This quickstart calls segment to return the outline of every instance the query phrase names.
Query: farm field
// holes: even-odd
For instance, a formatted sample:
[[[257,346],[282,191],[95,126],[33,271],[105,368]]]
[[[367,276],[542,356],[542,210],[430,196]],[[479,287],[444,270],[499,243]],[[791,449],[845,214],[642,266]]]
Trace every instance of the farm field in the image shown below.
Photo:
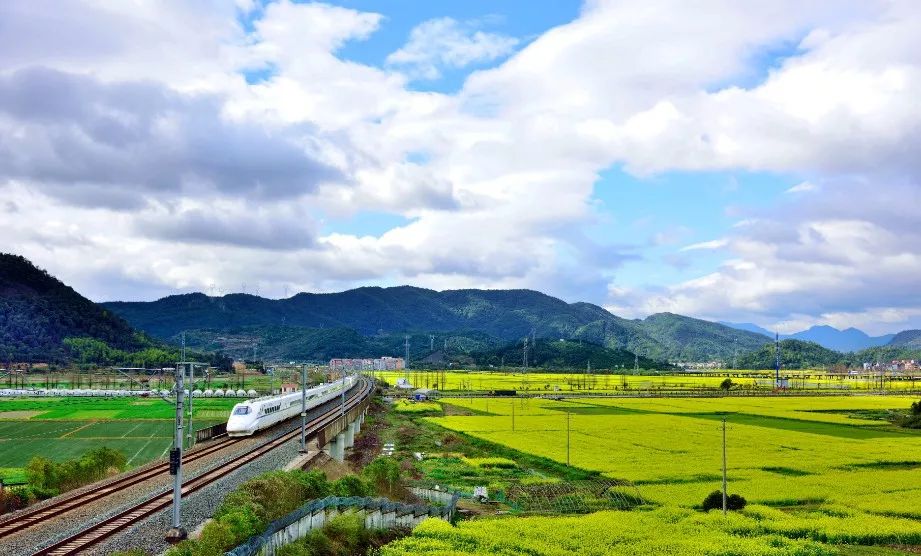
[[[621,393],[625,391],[686,390],[717,389],[730,373],[735,388],[772,390],[774,381],[769,372],[748,370],[714,371],[712,375],[661,374],[596,374],[551,372],[449,371],[377,371],[372,375],[390,384],[395,384],[398,379],[407,377],[414,387],[434,388],[444,392],[486,392],[494,390],[515,390],[538,394],[582,392],[599,393]],[[786,371],[792,390],[842,391],[866,392],[879,390],[879,384],[864,377],[843,377],[828,374],[822,371]],[[921,383],[917,384],[911,381],[887,380],[884,387],[888,391],[910,391],[921,388]],[[444,385],[437,385],[444,375]]]
[[[92,449],[104,446],[121,451],[128,461],[129,467],[134,467],[163,456],[170,447],[174,430],[173,421],[175,409],[171,404],[156,398],[12,398],[0,400],[0,475],[6,482],[21,482],[22,468],[33,456],[40,455],[59,461],[77,457]],[[239,401],[232,399],[201,399],[194,402],[193,426],[197,429],[204,428],[225,420],[233,404]]]
[[[565,463],[567,412],[570,420],[570,457],[572,465],[636,483],[644,497],[656,503],[692,507],[721,484],[721,418],[727,417],[729,491],[744,495],[750,502],[775,506],[814,504],[844,505],[869,512],[921,518],[921,509],[908,501],[921,495],[921,434],[862,416],[890,409],[906,409],[912,398],[893,396],[864,396],[840,398],[596,399],[570,401],[489,399],[451,400],[455,404],[481,414],[426,418],[437,425]]]
[[[865,545],[898,543],[913,544],[921,541],[921,528],[917,522],[901,519],[881,519],[866,515],[814,512],[793,516],[767,507],[755,507],[742,513],[724,517],[718,512],[703,513],[679,508],[661,508],[648,511],[604,511],[577,517],[532,517],[483,519],[460,521],[455,528],[440,520],[428,520],[414,530],[412,535],[382,547],[382,556],[399,556],[420,554],[454,556],[459,554],[557,556],[580,554],[595,556],[616,555],[638,556],[699,554],[732,556],[845,555],[885,556],[906,553],[896,550]],[[906,532],[899,534],[892,529],[903,527]]]

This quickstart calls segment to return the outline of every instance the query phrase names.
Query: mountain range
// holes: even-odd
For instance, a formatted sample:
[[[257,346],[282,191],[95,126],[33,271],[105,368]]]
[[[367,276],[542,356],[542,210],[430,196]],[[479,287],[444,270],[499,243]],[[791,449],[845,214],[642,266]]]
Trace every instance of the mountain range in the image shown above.
[[[802,331],[791,334],[781,334],[780,339],[793,339],[814,342],[828,349],[843,352],[853,352],[875,347],[890,345],[896,346],[901,345],[894,340],[900,335],[904,338],[909,337],[921,337],[921,331],[904,331],[898,334],[889,334],[878,336],[871,336],[860,330],[852,327],[842,330],[826,325],[817,325]],[[752,323],[740,323],[722,322],[722,324],[738,329],[758,333],[772,339],[776,336],[773,332]],[[913,336],[912,333],[918,333]]]
[[[240,358],[320,361],[335,357],[363,357],[404,354],[408,336],[410,360],[432,365],[520,365],[528,337],[529,365],[541,367],[630,367],[632,362],[647,368],[664,368],[665,361],[737,361],[739,367],[769,368],[773,365],[771,339],[752,325],[724,325],[665,312],[642,319],[624,319],[590,303],[569,303],[533,290],[460,290],[438,291],[406,286],[387,288],[369,287],[328,294],[300,293],[290,298],[276,300],[241,294],[213,297],[198,293],[169,296],[156,301],[94,303],[20,256],[0,254],[0,359],[23,361],[69,361],[92,363],[165,364],[176,359],[181,335],[200,356],[228,364],[222,354]],[[860,364],[921,356],[921,330],[908,330],[892,336],[871,338],[853,329],[838,331],[830,327],[817,327],[787,339],[790,365]],[[851,343],[833,350],[801,337],[825,342],[851,337]],[[868,340],[887,343],[846,354],[838,353]]]
[[[668,313],[656,314],[641,320],[630,320],[616,316],[599,306],[587,303],[571,303],[531,290],[457,290],[439,291],[407,286],[389,288],[367,287],[329,294],[300,293],[287,299],[267,299],[252,295],[240,294],[212,297],[199,293],[169,296],[152,302],[109,302],[102,305],[122,317],[137,328],[174,343],[181,333],[192,334],[198,331],[220,332],[235,329],[247,329],[249,335],[261,336],[254,343],[267,341],[271,327],[295,327],[312,329],[339,328],[352,330],[364,337],[398,335],[407,333],[464,335],[473,332],[493,338],[500,343],[523,342],[525,337],[584,341],[613,349],[625,349],[651,359],[677,361],[696,361],[731,357],[735,354],[759,348],[765,341],[762,335],[732,328],[721,324]]]

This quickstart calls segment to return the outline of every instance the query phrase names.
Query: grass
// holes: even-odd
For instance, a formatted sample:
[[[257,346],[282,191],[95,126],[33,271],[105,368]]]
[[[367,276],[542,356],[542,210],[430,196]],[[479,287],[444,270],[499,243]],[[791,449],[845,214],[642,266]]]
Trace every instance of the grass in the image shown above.
[[[27,420],[99,420],[174,419],[174,404],[160,398],[68,398],[18,398],[0,399],[0,417],[4,412],[21,411],[38,412]],[[219,414],[226,417],[233,406],[241,400],[235,399],[216,399],[198,398],[193,400],[194,417],[212,418]],[[23,419],[12,419],[19,422]],[[6,420],[0,419],[0,423]]]
[[[158,398],[13,398],[0,400],[0,417],[4,413],[25,416],[13,419],[0,419],[0,476],[22,477],[22,469],[32,457],[40,455],[59,461],[75,458],[92,449],[104,446],[121,451],[126,457],[129,467],[134,467],[164,456],[171,445],[174,431],[173,421],[175,414],[174,405]],[[204,428],[225,420],[231,408],[239,400],[229,399],[196,399],[194,403],[193,427]]]

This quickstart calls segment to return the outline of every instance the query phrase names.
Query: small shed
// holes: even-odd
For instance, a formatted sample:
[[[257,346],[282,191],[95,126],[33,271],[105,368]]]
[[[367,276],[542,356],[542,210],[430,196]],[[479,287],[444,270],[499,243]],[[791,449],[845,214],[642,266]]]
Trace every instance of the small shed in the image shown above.
[[[419,388],[414,391],[412,396],[414,400],[419,401],[423,401],[427,400],[431,397],[434,392],[432,389],[424,388]]]

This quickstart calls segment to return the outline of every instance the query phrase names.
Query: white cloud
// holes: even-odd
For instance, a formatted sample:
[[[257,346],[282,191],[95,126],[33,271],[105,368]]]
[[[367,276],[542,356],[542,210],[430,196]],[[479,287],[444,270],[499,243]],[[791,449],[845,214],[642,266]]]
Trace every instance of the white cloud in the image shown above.
[[[691,244],[680,249],[681,252],[700,250],[713,250],[720,249],[727,246],[729,244],[729,240],[725,238],[721,238],[713,240]]]
[[[448,17],[426,20],[411,31],[407,44],[388,56],[386,61],[389,65],[399,68],[414,78],[435,79],[439,77],[443,68],[463,68],[472,64],[494,61],[510,54],[519,42],[516,38],[494,33],[485,32],[476,28],[476,22],[461,22]]]
[[[792,194],[797,194],[811,192],[815,191],[819,188],[811,182],[807,181],[803,181],[787,189],[785,193]]]
[[[921,139],[921,41],[917,3],[893,1],[744,3],[714,0],[704,10],[680,1],[588,2],[574,22],[551,29],[514,53],[516,41],[448,18],[424,22],[383,69],[342,59],[338,53],[347,42],[365,40],[388,22],[383,15],[318,3],[273,2],[262,8],[248,2],[57,2],[52,9],[35,2],[0,2],[0,16],[9,31],[0,40],[0,204],[15,216],[0,224],[7,247],[33,258],[96,298],[149,297],[178,289],[247,282],[325,290],[366,282],[409,282],[434,287],[532,287],[591,301],[607,300],[626,315],[667,310],[730,320],[770,320],[845,317],[872,324],[918,308],[916,198],[921,170],[915,153]],[[808,183],[823,184],[809,195],[788,195],[789,205],[751,215],[718,240],[687,246],[683,250],[722,249],[732,258],[698,278],[659,288],[609,289],[610,276],[627,258],[643,256],[622,237],[592,244],[581,229],[599,219],[592,197],[599,175],[614,164],[641,175],[673,170],[767,170]],[[413,91],[406,81],[509,56],[497,67],[472,73],[457,95]],[[369,211],[398,213],[409,222],[376,235],[330,231],[315,224]],[[29,75],[55,76],[71,94],[62,95],[47,83],[17,96]],[[780,47],[791,55],[766,71],[759,59]],[[653,244],[675,242],[672,230],[649,230]],[[269,78],[250,85],[241,72],[269,68]],[[249,33],[236,18],[242,10],[254,21]],[[41,231],[18,224],[41,219]]]

